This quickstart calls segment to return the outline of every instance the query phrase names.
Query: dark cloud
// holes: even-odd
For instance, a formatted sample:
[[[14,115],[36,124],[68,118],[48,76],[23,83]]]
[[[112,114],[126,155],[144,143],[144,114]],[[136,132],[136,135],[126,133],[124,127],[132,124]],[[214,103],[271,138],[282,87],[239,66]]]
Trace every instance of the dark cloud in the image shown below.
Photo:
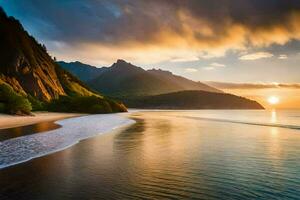
[[[8,4],[15,8],[16,14],[28,19],[32,19],[31,25],[41,33],[43,37],[55,40],[74,42],[90,42],[97,41],[102,42],[117,43],[126,41],[141,42],[154,42],[159,39],[156,35],[164,31],[181,36],[185,36],[188,31],[192,31],[194,41],[211,40],[217,42],[227,37],[232,26],[241,26],[251,31],[264,31],[271,30],[278,27],[288,31],[293,31],[294,27],[290,24],[290,18],[293,13],[298,13],[300,9],[300,0],[294,0],[197,0],[133,0],[129,1],[123,0],[88,0],[84,1],[74,0],[53,0],[49,1],[33,0],[22,1],[16,0],[10,0]],[[201,28],[208,30],[205,33]]]
[[[227,51],[246,50],[268,48],[272,45],[284,46],[291,41],[300,41],[300,0],[294,0],[157,0],[53,0],[49,1],[37,0],[9,0],[0,2],[9,15],[15,16],[24,24],[26,29],[38,39],[46,44],[50,52],[63,59],[80,59],[89,63],[111,62],[120,57],[134,62],[145,63],[153,63],[187,57],[208,58],[224,56]],[[285,52],[279,48],[279,52]]]
[[[92,1],[67,0],[63,1],[57,0],[48,1],[34,0],[23,1],[11,0],[8,4],[12,7],[15,15],[22,20],[23,18],[35,31],[39,32],[39,36],[52,40],[67,41],[90,41],[98,39],[102,39],[103,28],[105,28],[106,24],[116,16],[114,9],[114,4],[110,3],[110,1]]]
[[[267,84],[259,83],[238,83],[222,82],[218,82],[208,81],[207,84],[217,88],[220,89],[270,89],[281,88],[300,89],[300,83],[293,83],[289,84],[281,83],[265,83]]]

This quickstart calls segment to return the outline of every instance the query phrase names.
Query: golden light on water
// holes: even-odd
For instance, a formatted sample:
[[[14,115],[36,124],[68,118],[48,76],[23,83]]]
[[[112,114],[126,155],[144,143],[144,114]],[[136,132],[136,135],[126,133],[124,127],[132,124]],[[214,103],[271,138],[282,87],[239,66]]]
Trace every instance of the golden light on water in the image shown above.
[[[272,105],[275,105],[279,103],[280,99],[276,96],[270,96],[268,99],[268,103]]]
[[[277,121],[277,115],[276,110],[272,110],[271,113],[271,123],[276,123]]]

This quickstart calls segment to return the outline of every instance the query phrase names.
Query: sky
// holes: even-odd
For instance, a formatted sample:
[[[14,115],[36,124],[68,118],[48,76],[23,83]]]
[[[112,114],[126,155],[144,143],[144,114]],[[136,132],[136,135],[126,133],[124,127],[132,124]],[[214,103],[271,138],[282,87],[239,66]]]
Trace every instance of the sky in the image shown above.
[[[20,20],[28,32],[46,45],[49,52],[59,60],[70,61],[79,61],[100,67],[109,66],[118,59],[123,59],[146,69],[157,68],[168,70],[196,81],[206,81],[228,92],[248,97],[258,101],[268,108],[300,108],[300,22],[300,0],[294,0],[150,0],[53,0],[49,1],[37,0],[0,0],[0,4],[8,14]],[[278,96],[280,102],[276,105],[270,105],[266,100],[271,96]]]

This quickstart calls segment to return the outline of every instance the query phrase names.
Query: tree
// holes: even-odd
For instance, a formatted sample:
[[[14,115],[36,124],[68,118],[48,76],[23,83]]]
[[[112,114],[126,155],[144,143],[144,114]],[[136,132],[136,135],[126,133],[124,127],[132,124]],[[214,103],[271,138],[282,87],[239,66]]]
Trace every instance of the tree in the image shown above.
[[[42,49],[43,48],[45,52],[47,52],[47,48],[46,47],[43,43],[42,45]]]

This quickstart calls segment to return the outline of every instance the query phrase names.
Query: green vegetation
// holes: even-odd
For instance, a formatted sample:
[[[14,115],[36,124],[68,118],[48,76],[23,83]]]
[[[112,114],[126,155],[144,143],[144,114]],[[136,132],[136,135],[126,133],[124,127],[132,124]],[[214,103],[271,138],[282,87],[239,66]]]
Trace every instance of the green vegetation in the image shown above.
[[[45,105],[45,103],[41,101],[40,101],[34,97],[30,95],[28,95],[27,98],[31,104],[32,108],[32,111],[44,111],[46,110]]]
[[[101,96],[96,92],[95,92],[90,89],[83,83],[77,78],[69,72],[63,69],[58,65],[56,63],[55,69],[59,80],[64,90],[68,96]]]
[[[24,97],[16,93],[10,86],[5,84],[1,84],[0,87],[0,112],[11,114],[25,115],[30,114],[31,108],[32,110],[31,104],[26,97]]]
[[[46,105],[47,109],[47,110],[55,112],[63,112],[84,113],[98,114],[102,113],[123,112],[127,111],[126,107],[122,104],[111,100],[102,98],[97,96],[80,96],[74,97],[66,96],[62,96],[58,99],[52,100],[51,102]]]
[[[30,95],[25,97],[16,93],[9,85],[5,84],[0,84],[0,113],[14,114],[21,115],[28,115],[32,111],[45,111],[62,112],[83,113],[98,114],[103,113],[126,112],[127,110],[125,106],[121,103],[102,97],[98,96],[62,96],[49,102],[43,102],[38,100]]]
[[[5,111],[5,104],[4,103],[0,103],[0,113],[4,113]]]

